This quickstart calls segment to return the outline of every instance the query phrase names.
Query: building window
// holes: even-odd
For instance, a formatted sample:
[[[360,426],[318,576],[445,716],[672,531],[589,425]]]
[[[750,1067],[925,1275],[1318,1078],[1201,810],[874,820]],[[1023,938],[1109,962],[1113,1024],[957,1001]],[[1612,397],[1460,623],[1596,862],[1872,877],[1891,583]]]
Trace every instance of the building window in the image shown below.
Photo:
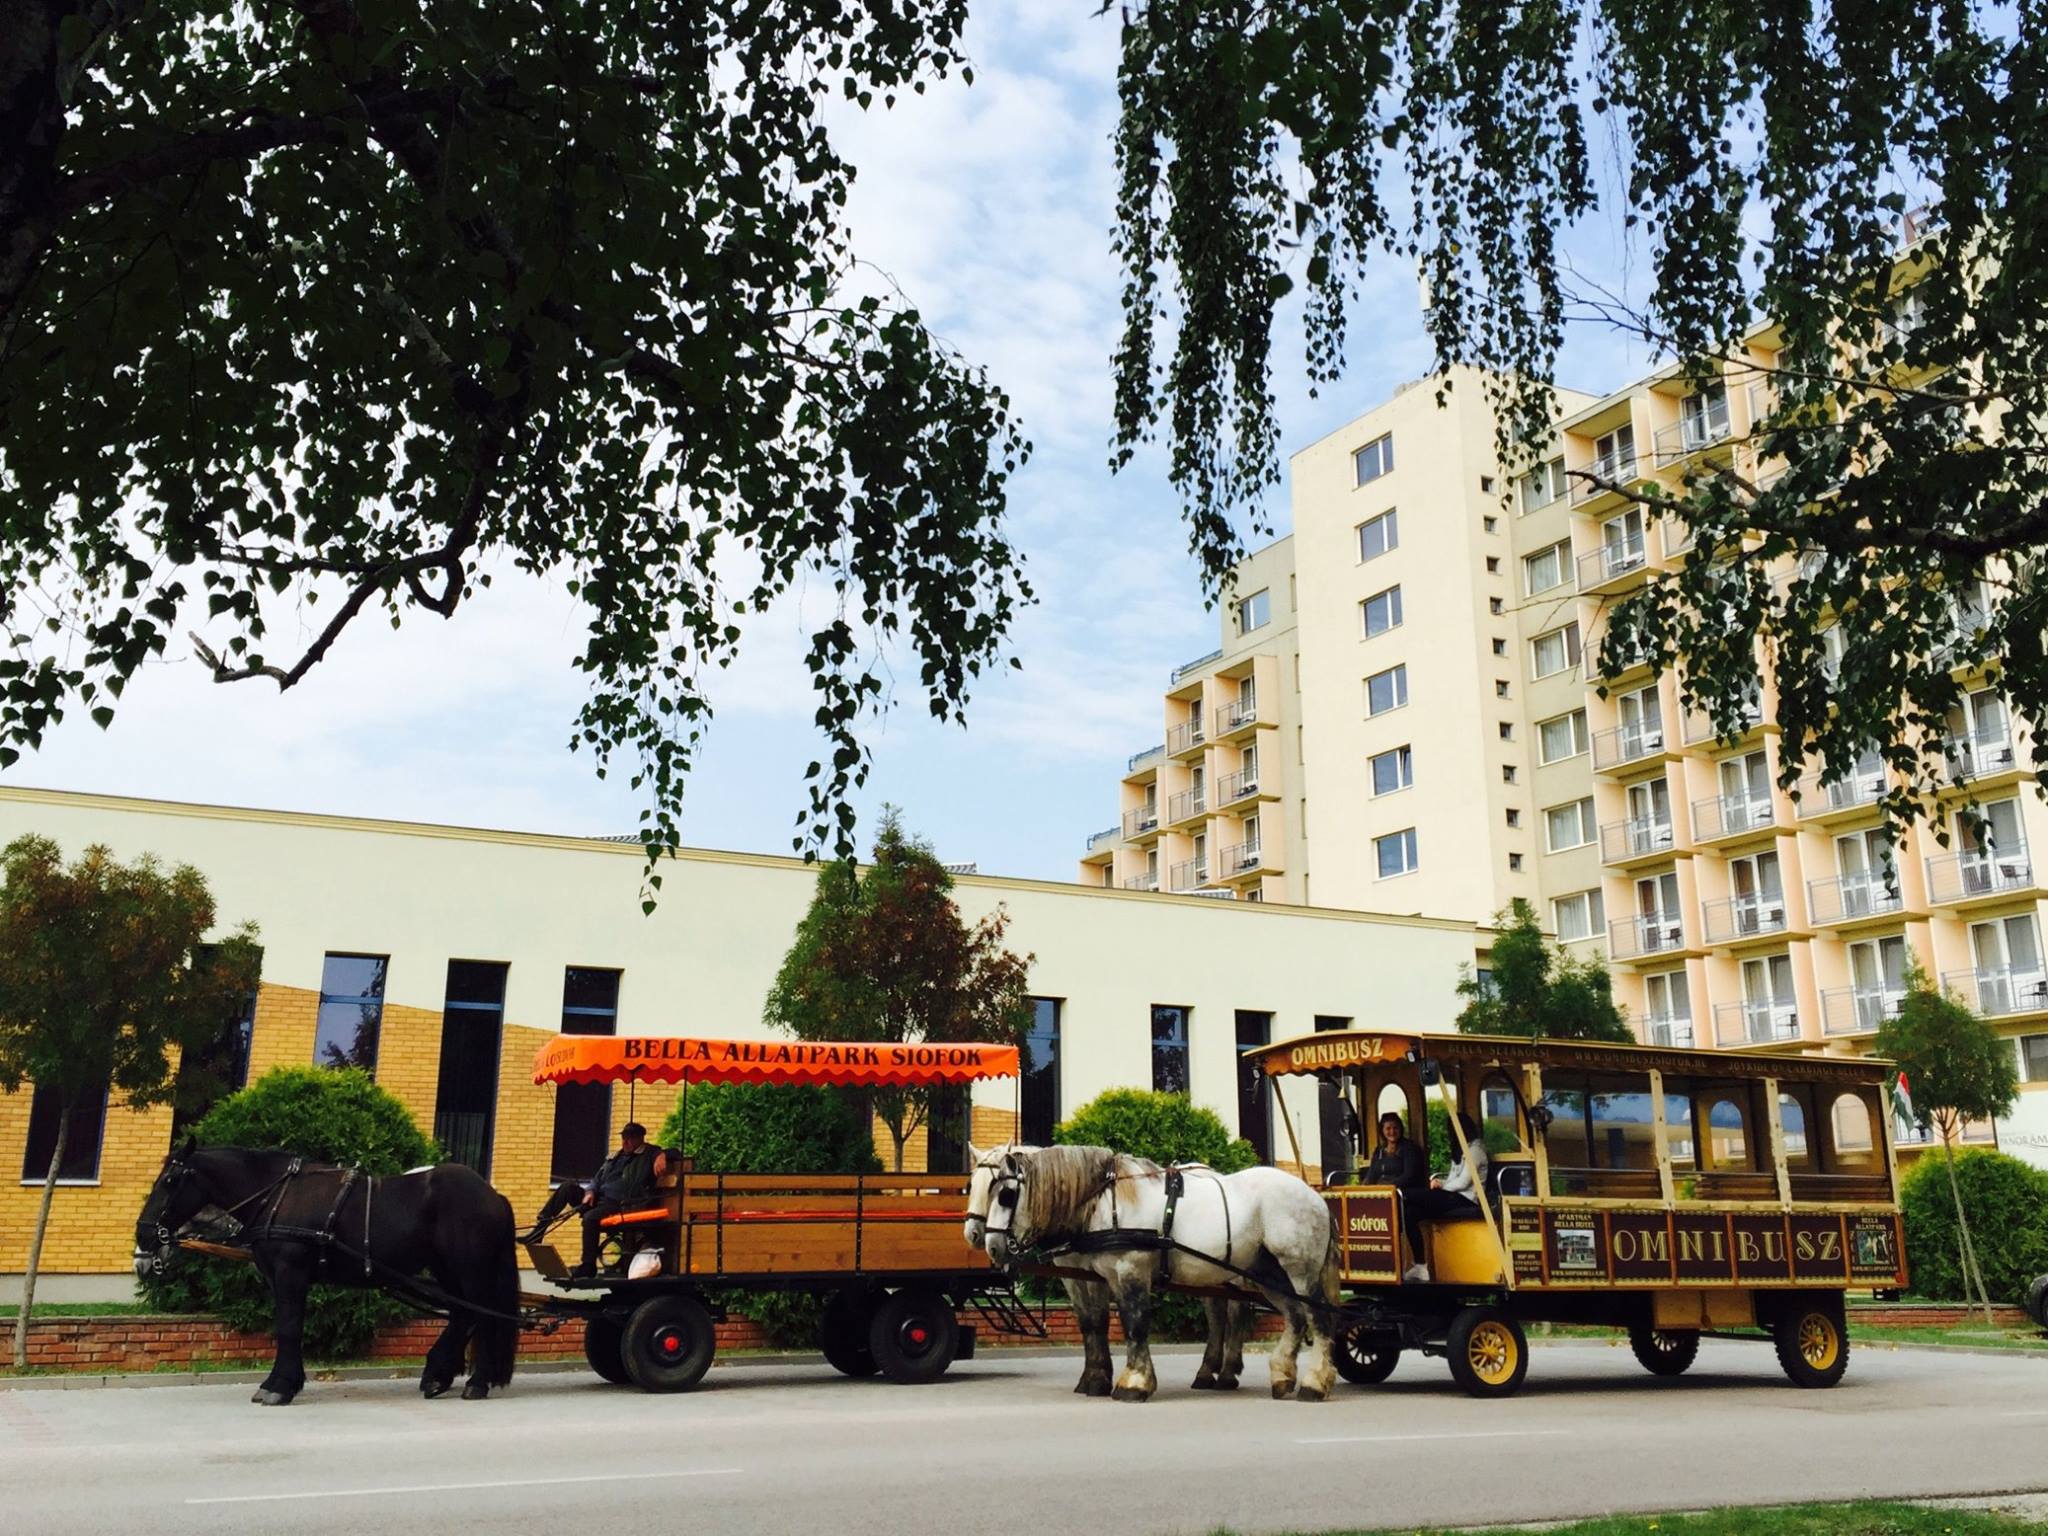
[[[1524,589],[1526,594],[1533,596],[1563,585],[1571,573],[1571,546],[1569,540],[1563,540],[1524,558]]]
[[[384,995],[388,971],[388,956],[330,953],[325,957],[313,1057],[314,1065],[329,1067],[354,1066],[375,1074]]]
[[[1510,872],[1521,872],[1523,865],[1523,855],[1518,852],[1510,852],[1508,856],[1508,867]]]
[[[1495,485],[1495,478],[1490,475],[1481,475],[1479,479],[1481,495],[1494,495]]]
[[[1483,530],[1487,535],[1496,534],[1498,530],[1498,519],[1494,516],[1489,515],[1482,518]]]
[[[1399,876],[1414,871],[1418,866],[1416,829],[1410,828],[1399,832],[1375,838],[1374,845],[1378,876],[1383,879]]]
[[[2020,1037],[2018,1044],[2021,1074],[2025,1082],[2048,1082],[2048,1034],[2036,1034]]]
[[[1033,1145],[1050,1145],[1061,1114],[1060,1081],[1060,1035],[1062,999],[1035,997],[1031,998],[1032,1021],[1024,1041],[1022,1074],[1020,1140]]]
[[[1487,556],[1484,561],[1487,574],[1499,574],[1500,566],[1499,556]]]
[[[1373,796],[1377,797],[1411,787],[1413,782],[1411,748],[1407,744],[1372,756],[1369,760]]]
[[[1505,612],[1504,598],[1496,596],[1488,598],[1489,608],[1489,613],[1494,616],[1502,616]]]
[[[1597,835],[1594,816],[1594,801],[1590,796],[1568,804],[1547,808],[1544,813],[1547,851],[1554,853],[1592,843]]]
[[[1539,759],[1545,765],[1586,753],[1590,749],[1587,717],[1583,708],[1539,723]]]
[[[590,1178],[609,1150],[611,1094],[610,1085],[565,1083],[557,1086],[551,1158],[551,1178],[557,1182]],[[561,1032],[567,1034],[615,1035],[622,972],[618,970],[573,966],[565,968]]]
[[[1189,1007],[1177,1005],[1153,1005],[1151,1010],[1152,1028],[1152,1088],[1159,1092],[1188,1094],[1190,1090],[1189,1045]]]
[[[258,990],[252,988],[212,1042],[181,1054],[174,1100],[171,1141],[178,1142],[190,1127],[197,1124],[220,1098],[240,1090],[247,1084]],[[195,965],[201,956],[195,953]]]
[[[1368,598],[1361,603],[1363,633],[1368,638],[1378,635],[1402,624],[1401,588],[1396,585]]]
[[[1503,637],[1494,637],[1491,642],[1492,646],[1492,654],[1498,657],[1505,657],[1508,653],[1508,641]]]
[[[448,965],[436,1095],[434,1134],[452,1161],[460,1162],[489,1178],[500,1061],[500,1047],[508,969],[506,963],[451,960]]]
[[[1563,461],[1561,457],[1540,465],[1518,478],[1517,485],[1521,513],[1526,514],[1551,504],[1563,494],[1566,482]]]
[[[1604,909],[1602,892],[1596,888],[1553,900],[1553,929],[1560,942],[1572,942],[1596,936],[1604,930]]]
[[[64,1183],[97,1183],[109,1090],[104,1087],[87,1094],[72,1111],[58,1165],[58,1181]],[[55,1088],[36,1087],[32,1094],[27,1139],[23,1160],[22,1183],[40,1185],[48,1176],[50,1163],[57,1150],[57,1135],[61,1109],[60,1096]]]
[[[1503,741],[1512,741],[1514,737],[1514,727],[1512,722],[1502,720],[1498,725],[1498,736]]]
[[[1596,438],[1593,472],[1602,479],[1626,478],[1633,475],[1635,467],[1635,450],[1632,424],[1624,424]]]
[[[1392,471],[1394,465],[1392,435],[1387,433],[1354,453],[1355,484],[1361,486],[1371,482]]]
[[[1408,701],[1408,693],[1405,663],[1373,674],[1365,678],[1367,716],[1375,716],[1405,706]]]
[[[1519,828],[1521,824],[1520,817],[1522,812],[1517,808],[1509,808],[1504,811],[1506,825],[1510,828]]]
[[[1239,630],[1241,634],[1254,631],[1269,622],[1270,612],[1270,595],[1268,589],[1263,589],[1248,596],[1239,602],[1237,608]]]
[[[1560,628],[1538,636],[1531,642],[1533,676],[1539,679],[1553,675],[1579,664],[1581,657],[1580,629],[1575,620]]]
[[[1377,558],[1399,547],[1397,512],[1391,509],[1357,526],[1359,557],[1362,563]]]
[[[1503,679],[1495,679],[1496,698],[1506,698],[1510,696],[1510,685],[1508,681]]]
[[[1235,1016],[1235,1035],[1238,1052],[1238,1135],[1251,1144],[1261,1162],[1272,1162],[1271,1114],[1271,1092],[1266,1073],[1256,1063],[1245,1058],[1245,1052],[1270,1044],[1272,1013],[1237,1009]]]
[[[1513,765],[1503,765],[1501,772],[1503,782],[1511,785],[1517,783],[1517,768]]]

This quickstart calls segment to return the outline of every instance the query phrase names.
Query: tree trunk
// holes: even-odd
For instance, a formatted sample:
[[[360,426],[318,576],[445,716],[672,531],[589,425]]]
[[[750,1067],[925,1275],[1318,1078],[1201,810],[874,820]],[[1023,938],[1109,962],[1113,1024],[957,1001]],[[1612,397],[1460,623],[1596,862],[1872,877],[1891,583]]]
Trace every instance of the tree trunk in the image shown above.
[[[14,1366],[16,1370],[26,1370],[28,1329],[43,1243],[52,1206],[54,1191],[67,1140],[70,1109],[68,1104],[60,1108],[54,1146],[44,1181],[38,1213],[25,1266],[22,1293],[14,1334]]]
[[[1952,1142],[1949,1136],[1943,1135],[1944,1159],[1958,1220],[1959,1250],[1966,1292],[1965,1303],[1969,1301],[1969,1287],[1974,1283],[1978,1299],[1983,1308],[1987,1325],[1994,1323],[1991,1303],[1974,1251],[1974,1246],[1956,1176]]]
[[[891,1133],[893,1148],[892,1172],[899,1173],[903,1172],[904,1152],[907,1135],[906,1129],[897,1120],[889,1119],[884,1121]]]

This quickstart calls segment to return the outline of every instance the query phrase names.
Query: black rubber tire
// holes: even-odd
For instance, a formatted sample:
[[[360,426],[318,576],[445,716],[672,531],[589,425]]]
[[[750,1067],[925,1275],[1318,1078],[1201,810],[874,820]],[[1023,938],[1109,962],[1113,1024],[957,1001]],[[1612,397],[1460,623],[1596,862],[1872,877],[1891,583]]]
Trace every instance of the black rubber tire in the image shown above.
[[[584,1347],[586,1358],[592,1369],[605,1381],[615,1384],[630,1384],[631,1378],[626,1368],[623,1355],[623,1325],[611,1318],[599,1316],[590,1318],[585,1324]]]
[[[1518,1391],[1528,1368],[1528,1345],[1522,1325],[1497,1306],[1466,1307],[1453,1318],[1447,1338],[1447,1355],[1454,1381],[1471,1396],[1483,1398],[1505,1398]]]
[[[1629,1328],[1630,1346],[1640,1364],[1653,1375],[1664,1377],[1679,1377],[1693,1364],[1698,1354],[1700,1335],[1696,1330],[1658,1330],[1644,1324],[1635,1324]]]
[[[1772,1321],[1772,1334],[1779,1363],[1789,1379],[1801,1388],[1822,1388],[1835,1386],[1846,1370],[1850,1348],[1841,1296],[1825,1293],[1809,1297],[1795,1293],[1784,1297]]]
[[[2033,1281],[2027,1293],[2026,1310],[2029,1316],[2044,1329],[2048,1329],[2048,1274],[2042,1274]]]
[[[923,1288],[909,1288],[893,1293],[879,1304],[869,1324],[869,1348],[879,1369],[890,1381],[902,1384],[921,1384],[938,1379],[952,1363],[958,1348],[959,1328],[952,1306],[943,1294]]]
[[[869,1328],[876,1310],[877,1298],[867,1291],[849,1289],[836,1292],[827,1304],[821,1320],[821,1349],[826,1361],[842,1374],[856,1378],[872,1377],[880,1369],[869,1342]]]
[[[1338,1374],[1347,1382],[1358,1385],[1375,1385],[1389,1378],[1398,1365],[1401,1351],[1397,1335],[1358,1327],[1336,1337],[1332,1344],[1332,1362]]]
[[[712,1320],[703,1305],[690,1295],[674,1294],[654,1297],[634,1309],[623,1329],[622,1356],[633,1383],[645,1391],[667,1393],[687,1390],[698,1383],[710,1366],[716,1346]]]

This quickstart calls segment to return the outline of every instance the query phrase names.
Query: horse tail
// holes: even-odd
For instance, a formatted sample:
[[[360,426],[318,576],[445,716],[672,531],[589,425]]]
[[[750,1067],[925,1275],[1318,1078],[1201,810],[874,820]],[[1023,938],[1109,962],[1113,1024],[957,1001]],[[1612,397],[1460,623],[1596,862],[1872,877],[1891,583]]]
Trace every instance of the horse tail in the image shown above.
[[[512,1377],[520,1333],[518,1267],[513,1238],[516,1225],[511,1204],[501,1195],[495,1195],[497,1208],[489,1224],[492,1230],[480,1268],[478,1293],[472,1297],[485,1312],[480,1313],[474,1335],[472,1374],[496,1388],[507,1385]]]

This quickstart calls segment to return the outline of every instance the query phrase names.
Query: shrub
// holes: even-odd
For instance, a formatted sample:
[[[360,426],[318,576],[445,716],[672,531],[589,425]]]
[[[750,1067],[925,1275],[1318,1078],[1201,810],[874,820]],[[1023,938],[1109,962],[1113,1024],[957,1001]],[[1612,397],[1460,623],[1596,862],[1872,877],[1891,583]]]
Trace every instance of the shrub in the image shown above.
[[[284,1149],[314,1160],[361,1168],[372,1174],[389,1175],[439,1160],[439,1147],[418,1128],[403,1104],[359,1069],[279,1068],[217,1104],[193,1129],[200,1144]],[[270,1291],[253,1266],[180,1254],[174,1257],[164,1274],[147,1276],[138,1287],[143,1300],[162,1311],[217,1314],[239,1330],[270,1332],[275,1324]],[[309,1358],[330,1360],[363,1356],[378,1325],[410,1314],[410,1309],[378,1291],[315,1285],[309,1295],[303,1340]]]
[[[656,1138],[660,1145],[681,1148],[701,1172],[818,1174],[880,1172],[867,1118],[847,1093],[824,1086],[753,1084],[707,1084],[690,1089],[671,1111]],[[814,1347],[825,1298],[807,1292],[733,1291],[717,1293],[725,1307],[761,1324],[774,1344]]]
[[[2022,1304],[2031,1280],[2048,1269],[2048,1173],[2010,1156],[1974,1148],[1955,1155],[1955,1174],[1987,1289],[1994,1301]],[[1937,1299],[1968,1300],[1961,1271],[1955,1211],[1944,1154],[1939,1149],[1925,1152],[1903,1180],[1901,1192],[1911,1289],[1917,1294]]]

